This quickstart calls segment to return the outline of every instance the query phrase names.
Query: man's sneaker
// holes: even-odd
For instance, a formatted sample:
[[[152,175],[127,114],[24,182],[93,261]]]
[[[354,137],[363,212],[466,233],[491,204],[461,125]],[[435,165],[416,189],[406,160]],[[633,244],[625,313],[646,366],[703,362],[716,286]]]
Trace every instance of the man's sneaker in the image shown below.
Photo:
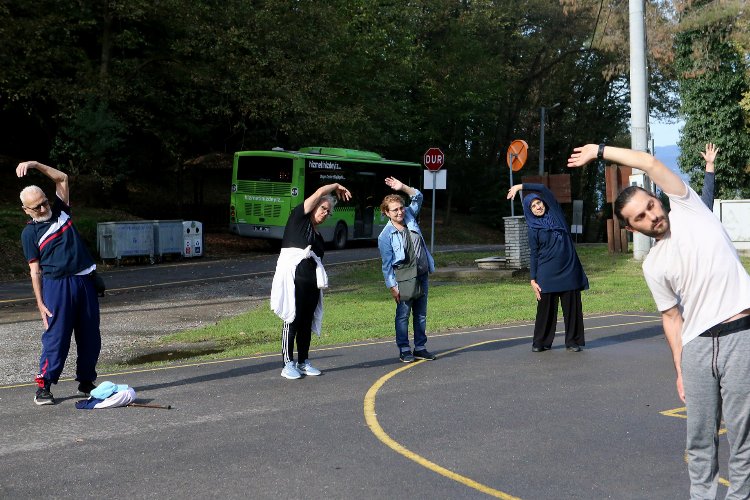
[[[413,357],[417,359],[424,360],[435,360],[436,356],[432,354],[428,351],[426,349],[422,349],[420,350],[415,350],[413,353]]]
[[[408,351],[401,351],[400,356],[400,361],[406,363],[410,363],[415,361],[415,359],[413,355]]]
[[[288,379],[297,379],[301,378],[301,374],[297,369],[294,360],[289,362],[285,363],[285,365],[281,372],[281,376]]]
[[[306,360],[302,363],[298,363],[296,367],[298,371],[302,374],[310,376],[316,376],[321,375],[322,372],[318,369],[314,367],[310,364],[309,360]]]
[[[78,386],[78,390],[79,394],[86,397],[90,397],[90,392],[96,388],[96,386],[94,383],[90,381],[85,381],[87,382],[80,382]]]
[[[49,405],[55,403],[54,398],[51,392],[46,388],[41,387],[37,389],[34,401],[37,405]]]

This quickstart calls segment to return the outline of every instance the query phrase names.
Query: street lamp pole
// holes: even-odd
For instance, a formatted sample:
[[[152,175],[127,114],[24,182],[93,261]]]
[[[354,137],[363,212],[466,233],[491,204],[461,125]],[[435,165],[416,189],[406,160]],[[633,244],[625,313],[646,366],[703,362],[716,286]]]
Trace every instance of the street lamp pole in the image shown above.
[[[538,172],[539,176],[544,176],[544,162],[545,140],[545,113],[546,109],[542,106],[540,109],[540,130],[539,153],[539,159]],[[548,109],[553,109],[560,105],[560,103],[555,103]]]
[[[544,172],[544,156],[545,140],[544,136],[545,126],[545,107],[542,106],[540,109],[540,128],[539,151],[539,157],[538,172],[539,176],[543,176]]]

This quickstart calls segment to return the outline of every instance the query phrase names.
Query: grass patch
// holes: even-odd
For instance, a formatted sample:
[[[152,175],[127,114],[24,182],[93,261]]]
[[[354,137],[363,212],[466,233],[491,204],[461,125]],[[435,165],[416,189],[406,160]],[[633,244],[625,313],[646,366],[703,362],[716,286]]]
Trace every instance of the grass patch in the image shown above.
[[[325,311],[321,338],[313,337],[312,347],[375,339],[393,339],[395,305],[383,284],[378,260],[344,267],[329,268],[332,286],[324,295]],[[428,315],[428,333],[433,332],[535,320],[536,304],[527,277],[522,276],[500,280],[496,282],[476,281],[440,283],[439,275],[433,275],[430,281]],[[655,306],[641,272],[641,264],[629,255],[609,255],[605,245],[585,245],[577,248],[590,282],[590,289],[582,294],[583,309],[585,315],[639,311],[655,312]],[[224,351],[195,359],[213,359],[279,352],[281,322],[270,310],[267,301],[262,301],[251,310],[241,315],[221,321],[215,325],[185,331],[163,337],[162,344],[210,342]],[[438,267],[472,266],[475,258],[487,257],[486,253],[437,253],[436,260]],[[750,258],[742,257],[745,267],[750,269]]]

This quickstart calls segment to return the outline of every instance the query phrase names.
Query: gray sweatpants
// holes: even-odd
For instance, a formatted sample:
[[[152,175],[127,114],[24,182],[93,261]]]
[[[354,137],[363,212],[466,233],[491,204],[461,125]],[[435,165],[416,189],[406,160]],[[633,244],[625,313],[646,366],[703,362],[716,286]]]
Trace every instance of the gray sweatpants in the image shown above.
[[[683,347],[681,363],[687,410],[687,443],[688,469],[691,481],[691,499],[713,499],[717,498],[718,474],[718,433],[723,414],[730,450],[728,477],[730,484],[726,499],[750,499],[750,330],[745,330],[714,339],[707,337],[698,337]],[[712,377],[712,360],[717,348],[718,356],[716,360],[717,378]]]

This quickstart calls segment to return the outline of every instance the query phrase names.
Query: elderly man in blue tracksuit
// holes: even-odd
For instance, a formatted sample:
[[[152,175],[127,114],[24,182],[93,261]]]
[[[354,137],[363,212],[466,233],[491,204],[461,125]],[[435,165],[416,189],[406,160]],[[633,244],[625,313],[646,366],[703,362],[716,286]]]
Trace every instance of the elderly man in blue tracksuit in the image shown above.
[[[396,342],[400,352],[399,360],[406,363],[412,362],[416,359],[431,360],[436,358],[425,347],[427,341],[426,326],[428,291],[428,274],[434,271],[434,261],[427,247],[416,219],[423,201],[423,196],[420,191],[404,184],[393,176],[384,180],[390,188],[397,192],[403,192],[411,198],[409,206],[404,206],[404,199],[398,194],[387,195],[381,205],[381,212],[390,219],[378,237],[378,245],[382,260],[382,270],[385,282],[397,304],[395,319]],[[409,313],[413,311],[414,346],[413,353],[410,347],[408,332]],[[410,280],[400,281],[399,276],[411,276]]]
[[[45,330],[41,337],[42,347],[38,374],[36,378],[37,388],[34,400],[37,405],[48,405],[56,403],[50,390],[51,384],[57,384],[69,352],[71,338],[74,334],[77,349],[76,372],[79,393],[88,396],[95,387],[96,367],[101,348],[100,313],[94,277],[95,263],[71,219],[68,176],[64,172],[35,161],[25,161],[16,166],[16,174],[20,179],[33,170],[37,170],[55,183],[55,199],[50,202],[42,189],[34,185],[25,187],[21,192],[22,209],[31,219],[25,227],[21,237],[24,253],[30,268],[30,276],[36,301]]]

